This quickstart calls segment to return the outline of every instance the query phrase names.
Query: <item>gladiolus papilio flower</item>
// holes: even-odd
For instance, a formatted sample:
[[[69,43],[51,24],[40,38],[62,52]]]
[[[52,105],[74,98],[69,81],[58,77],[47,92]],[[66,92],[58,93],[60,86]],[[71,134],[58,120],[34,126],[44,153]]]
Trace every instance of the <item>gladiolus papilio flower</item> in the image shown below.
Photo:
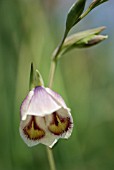
[[[71,115],[70,110],[66,105],[62,97],[57,93],[48,88],[46,88],[42,86],[37,86],[30,91],[24,100],[20,108],[21,116],[20,129],[19,127],[20,134],[25,143],[30,147],[31,147],[40,143],[49,146],[51,149],[58,140],[60,138],[69,138],[72,132],[73,126],[73,120]]]

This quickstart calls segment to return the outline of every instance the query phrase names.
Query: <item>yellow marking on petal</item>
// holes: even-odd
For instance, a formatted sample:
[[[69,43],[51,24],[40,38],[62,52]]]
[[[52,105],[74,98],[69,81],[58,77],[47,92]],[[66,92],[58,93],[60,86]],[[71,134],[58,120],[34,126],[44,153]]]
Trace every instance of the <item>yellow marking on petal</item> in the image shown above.
[[[40,139],[45,136],[45,131],[40,128],[39,127],[36,122],[34,115],[31,120],[27,126],[23,129],[25,134],[28,138],[32,140],[36,140]]]
[[[54,118],[53,122],[48,126],[48,128],[49,130],[56,135],[60,135],[64,133],[64,132],[68,130],[70,123],[70,121],[68,117],[64,118],[60,118],[55,112],[54,115],[55,113]]]

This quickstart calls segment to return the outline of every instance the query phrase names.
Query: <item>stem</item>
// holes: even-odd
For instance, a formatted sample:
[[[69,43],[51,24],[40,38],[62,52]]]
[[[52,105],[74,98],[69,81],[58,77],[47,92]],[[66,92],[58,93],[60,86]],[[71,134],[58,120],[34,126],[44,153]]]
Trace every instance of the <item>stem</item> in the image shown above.
[[[48,87],[51,88],[53,83],[54,76],[57,64],[58,63],[54,60],[52,60],[50,70],[49,78],[49,82]]]
[[[64,42],[67,36],[69,31],[66,29],[62,40],[55,52],[54,51],[53,58],[52,59],[56,62],[58,56],[60,52]]]
[[[68,34],[68,32],[66,29],[62,40],[60,44],[54,53],[52,58],[50,70],[49,79],[49,83],[48,87],[51,88],[53,83],[54,76],[57,64],[57,58],[61,50],[63,44]]]
[[[50,168],[52,170],[56,170],[55,163],[53,155],[52,149],[51,149],[48,147],[46,147],[48,159],[49,160]]]
[[[84,18],[91,10],[92,12],[92,8],[93,9],[102,3],[104,2],[100,2],[96,1],[96,2],[91,3],[87,10],[79,17],[78,22]]]
[[[80,20],[82,20],[84,17],[87,16],[94,8],[101,4],[101,3],[99,4],[97,0],[97,1],[90,4],[90,6],[88,8],[84,13],[82,13],[82,15],[78,19],[75,24],[77,24]],[[102,3],[103,3],[103,2]]]
[[[82,20],[91,10],[91,8],[88,8],[80,17],[79,19]]]
[[[66,29],[64,34],[63,38],[58,47],[54,52],[52,58],[49,77],[49,82],[48,87],[51,88],[53,83],[55,72],[57,64],[59,54],[60,54],[63,44],[68,34],[69,31],[71,31]],[[47,153],[50,166],[50,169],[52,170],[56,170],[55,162],[54,159],[52,149],[51,150],[48,146],[47,149]],[[82,19],[92,10],[92,6],[90,6],[79,18],[77,22],[77,23]]]
[[[53,57],[51,63],[50,71],[49,78],[49,82],[48,87],[51,88],[53,83],[55,72],[57,64],[57,60],[58,62],[57,58],[61,50],[63,44],[67,36],[68,32],[67,29],[64,34],[63,38],[60,44],[57,49],[53,55]],[[52,170],[56,170],[55,162],[54,159],[52,149],[51,149],[48,147],[46,147],[48,159],[50,165],[50,169]]]
[[[92,9],[90,8],[88,8],[78,19],[76,22],[76,24],[86,16]]]
[[[57,62],[57,60],[52,60],[50,70],[49,78],[49,82],[48,87],[51,88],[52,86],[53,81],[56,68]],[[54,159],[52,149],[51,150],[48,146],[46,147],[48,159],[50,166],[50,170],[56,170],[55,162]]]

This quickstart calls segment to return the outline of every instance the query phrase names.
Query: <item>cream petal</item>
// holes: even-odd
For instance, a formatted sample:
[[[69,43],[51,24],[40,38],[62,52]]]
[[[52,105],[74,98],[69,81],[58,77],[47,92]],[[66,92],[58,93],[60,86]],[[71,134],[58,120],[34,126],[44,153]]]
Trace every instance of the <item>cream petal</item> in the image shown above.
[[[45,119],[46,119],[46,124],[48,128],[48,129],[52,135],[56,136],[57,141],[60,138],[67,138],[65,139],[69,138],[72,132],[73,128],[73,120],[71,114],[67,109],[62,108],[60,109],[54,113],[50,115],[47,115]]]
[[[32,126],[33,126],[31,121],[33,116],[27,116],[26,120],[20,122],[20,126],[19,128],[20,134],[25,143],[30,147],[31,147],[40,143],[41,138],[44,138],[46,132],[46,128],[44,119],[42,117],[38,117],[37,120],[37,125],[33,125],[36,126],[38,126],[39,130],[41,130],[41,133],[40,131],[38,137],[37,134],[34,134],[32,131],[34,130]],[[35,137],[37,136],[37,138]]]
[[[60,95],[49,88],[45,88],[48,93],[53,97],[56,102],[64,108],[69,110],[70,112],[70,110],[66,105],[66,104],[63,99]]]
[[[58,115],[62,116],[63,118],[67,117],[65,118],[69,118],[69,125],[68,130],[64,133],[62,134],[61,138],[63,138],[68,139],[71,135],[73,128],[73,119],[71,114],[69,110],[61,109],[60,109],[57,111]]]
[[[24,120],[26,119],[28,108],[33,95],[34,95],[34,90],[35,89],[31,90],[22,103],[20,109],[21,115],[21,119]]]
[[[53,135],[47,130],[46,135],[43,139],[41,139],[40,143],[45,145],[51,148],[54,146],[57,141],[57,137]]]
[[[41,143],[42,144],[43,144],[50,147],[51,149],[56,142],[57,142],[56,137],[50,134],[45,124],[45,118],[43,117],[36,116],[31,116],[27,116],[26,120],[22,121],[21,121],[19,130],[20,132],[20,134],[25,143],[30,147],[34,146]],[[33,118],[34,117],[34,121],[33,125],[31,121]],[[38,131],[38,132],[35,131],[39,130]]]

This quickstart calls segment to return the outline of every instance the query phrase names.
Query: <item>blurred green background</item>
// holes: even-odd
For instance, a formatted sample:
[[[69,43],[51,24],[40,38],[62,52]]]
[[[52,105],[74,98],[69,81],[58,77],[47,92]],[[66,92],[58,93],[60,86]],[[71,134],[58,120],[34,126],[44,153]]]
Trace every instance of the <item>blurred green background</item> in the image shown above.
[[[39,69],[44,79],[46,87],[48,83],[48,77],[50,65],[50,58],[53,51],[62,38],[65,22],[67,12],[74,0],[69,1],[65,0],[0,0],[0,116],[0,170],[26,170],[30,169],[35,170],[45,170],[49,169],[45,146],[41,145],[32,148],[28,148],[19,135],[20,111],[20,104],[28,92],[30,65],[31,61],[35,62],[35,67]],[[65,98],[66,102],[71,109],[74,120],[74,129],[71,138],[68,140],[59,140],[59,141],[53,150],[57,168],[59,170],[113,170],[114,168],[114,46],[114,22],[112,22],[114,14],[114,1],[110,0],[110,2],[106,3],[93,11],[70,32],[71,33],[105,25],[108,29],[103,32],[109,35],[108,40],[96,46],[89,49],[77,50],[70,52],[61,59],[58,65],[53,85],[53,89],[61,94]],[[92,2],[88,0],[87,3]]]

